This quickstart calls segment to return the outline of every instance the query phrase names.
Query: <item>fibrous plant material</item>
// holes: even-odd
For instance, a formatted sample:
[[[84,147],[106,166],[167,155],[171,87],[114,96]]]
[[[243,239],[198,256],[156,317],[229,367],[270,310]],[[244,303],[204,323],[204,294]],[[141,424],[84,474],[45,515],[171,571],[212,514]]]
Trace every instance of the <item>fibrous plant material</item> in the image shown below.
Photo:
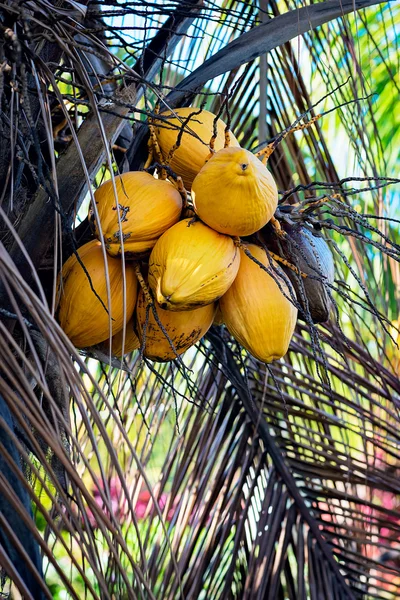
[[[211,158],[201,170],[193,182],[192,194],[195,210],[199,217],[212,228],[222,233],[235,236],[248,236],[259,230],[272,218],[277,207],[278,195],[276,184],[271,174],[261,161],[250,152],[241,148],[229,147],[221,150],[215,154]]]
[[[149,263],[149,284],[158,302],[162,308],[170,310],[188,310],[213,303],[225,293],[235,279],[240,263],[240,256],[238,248],[230,237],[220,234],[201,222],[190,219],[185,219],[172,227],[158,240],[150,256]]]
[[[155,308],[159,320],[165,332],[161,328],[154,315],[152,307],[148,306],[143,290],[139,291],[137,307],[137,331],[141,343],[145,342],[144,351],[144,356],[158,362],[163,362],[171,360],[182,354],[204,336],[212,324],[215,313],[215,304],[209,304],[193,310],[174,312],[162,309],[159,304],[155,302]]]
[[[271,275],[262,268],[241,250],[241,263],[236,279],[228,291],[219,301],[223,320],[228,329],[235,339],[255,357],[264,362],[269,363],[284,356],[287,351],[295,328],[297,317],[297,309],[291,301],[291,296],[294,292],[281,274],[281,270],[273,260],[270,261],[263,249],[253,244],[244,246],[258,262],[271,271]]]
[[[107,256],[108,274],[107,278],[102,248],[100,241],[94,240],[78,249],[77,253],[79,257],[72,255],[63,266],[59,281],[59,290],[60,298],[57,312],[59,321],[61,326],[74,345],[79,348],[87,347],[100,343],[109,337],[110,317],[112,322],[112,331],[115,335],[122,329],[124,320],[123,285],[123,263],[118,259]],[[126,265],[125,271],[126,291],[125,301],[126,305],[125,320],[129,321],[133,313],[137,297],[137,279],[132,266]],[[108,283],[111,303],[109,307],[107,293]]]
[[[205,110],[200,111],[194,108],[178,108],[173,111],[163,112],[161,116],[169,121],[156,121],[155,133],[164,161],[168,161],[172,170],[182,177],[186,189],[190,190],[194,179],[204,165],[210,154],[210,141],[213,136],[215,115]],[[219,118],[216,125],[216,137],[214,143],[215,152],[224,148],[226,124]],[[234,135],[230,133],[230,145],[239,147],[239,143]],[[183,133],[180,140],[180,145],[174,150],[174,146],[178,145],[180,132],[183,126]],[[169,161],[170,152],[172,155]]]
[[[103,235],[108,253],[112,256],[120,256],[123,251],[126,257],[140,257],[150,251],[160,236],[179,219],[182,208],[182,197],[170,181],[157,179],[145,172],[128,172],[114,178],[118,201],[115,196],[113,181],[109,180],[100,186],[96,191],[94,195],[99,218],[99,223],[92,206],[89,212],[89,219],[93,222],[97,238]]]

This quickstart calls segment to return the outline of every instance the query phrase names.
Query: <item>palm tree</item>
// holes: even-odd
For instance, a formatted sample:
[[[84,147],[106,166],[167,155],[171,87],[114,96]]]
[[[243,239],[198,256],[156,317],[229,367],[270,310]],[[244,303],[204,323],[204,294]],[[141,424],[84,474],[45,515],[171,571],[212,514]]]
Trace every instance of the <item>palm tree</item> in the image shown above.
[[[292,2],[232,0],[163,0],[159,2],[69,2],[33,0],[26,4],[11,0],[2,4],[0,26],[1,169],[0,320],[0,563],[12,598],[177,599],[395,599],[400,593],[399,443],[399,331],[400,249],[395,212],[400,203],[395,169],[400,141],[398,93],[400,9],[396,3],[373,0],[328,0],[299,8]],[[328,321],[315,325],[306,301],[287,356],[269,366],[259,362],[241,348],[224,326],[216,326],[182,358],[158,365],[136,352],[119,361],[105,349],[76,350],[55,320],[57,275],[65,259],[92,236],[85,214],[95,186],[120,171],[142,169],[147,157],[148,122],[158,108],[186,106],[206,107],[223,117],[243,146],[254,152],[273,142],[269,166],[280,189],[279,221],[322,233],[335,259],[335,278],[330,284],[317,268],[314,285],[334,305]],[[275,235],[267,227],[264,242]]]

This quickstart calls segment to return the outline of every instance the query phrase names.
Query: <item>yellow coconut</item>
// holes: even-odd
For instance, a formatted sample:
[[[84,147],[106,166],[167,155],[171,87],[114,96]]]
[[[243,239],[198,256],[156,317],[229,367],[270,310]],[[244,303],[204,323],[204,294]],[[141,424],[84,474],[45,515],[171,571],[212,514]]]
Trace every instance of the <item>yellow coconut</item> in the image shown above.
[[[129,354],[135,350],[140,349],[140,343],[134,328],[134,318],[131,318],[127,324],[125,330],[125,342],[124,347],[122,350],[123,334],[123,329],[113,336],[112,341],[112,352],[114,356],[120,357],[123,355]]]
[[[100,343],[109,337],[109,319],[112,318],[112,332],[115,334],[122,329],[124,319],[122,262],[118,259],[107,257],[111,306],[108,306],[106,270],[100,241],[94,240],[79,248],[77,252],[84,267],[84,269],[74,254],[64,264],[59,280],[59,290],[60,296],[57,313],[58,318],[61,326],[74,345],[79,348],[91,346]],[[137,297],[137,280],[133,267],[127,265],[125,270],[126,284],[126,322],[132,317]]]
[[[170,227],[179,220],[182,208],[182,199],[175,187],[167,180],[159,180],[145,172],[128,172],[114,178],[118,198],[118,213],[116,207],[116,202],[112,180],[107,181],[97,189],[94,195],[99,216],[98,223],[92,206],[89,212],[89,219],[93,222],[97,238],[103,236],[109,254],[113,256],[120,256],[122,252],[121,236],[125,257],[139,257],[149,252],[161,235]],[[118,219],[119,214],[121,229]]]
[[[162,362],[171,360],[182,354],[190,347],[203,337],[212,324],[215,312],[215,306],[211,304],[193,310],[178,312],[165,311],[156,303],[156,309],[158,317],[174,346],[176,353],[174,351],[155,318],[151,307],[148,313],[148,321],[145,333],[145,346],[144,355],[152,360]],[[142,343],[146,318],[146,302],[143,290],[139,291],[136,315],[138,336]]]
[[[236,236],[248,236],[259,230],[271,219],[277,207],[278,195],[276,184],[271,174],[261,161],[250,152],[241,148],[230,147],[221,150],[214,155],[201,170],[195,179],[192,186],[192,197],[196,213],[204,222],[217,231],[226,234]]]
[[[168,122],[157,120],[156,125],[156,136],[165,161],[171,149],[177,142],[180,128],[185,124],[180,146],[176,150],[170,163],[170,167],[183,179],[186,189],[190,190],[193,180],[204,165],[206,160],[210,153],[209,143],[213,134],[213,126],[215,115],[208,111],[204,110],[199,115],[193,115],[187,123],[185,122],[192,113],[199,110],[191,107],[174,109],[175,116],[169,111],[162,113],[162,117],[168,118]],[[217,123],[217,136],[214,147],[215,151],[222,149],[225,143],[225,124],[220,118]],[[239,147],[239,143],[230,131],[230,146]]]
[[[157,300],[162,308],[170,310],[188,310],[213,303],[226,292],[234,280],[240,264],[240,254],[238,249],[231,238],[218,233],[201,222],[190,219],[185,219],[172,227],[158,240],[150,255],[149,264],[149,284]]]
[[[293,292],[283,278],[274,271],[274,278],[267,273],[247,256],[241,248],[241,263],[236,279],[228,291],[219,301],[223,319],[228,329],[238,342],[254,356],[263,362],[267,363],[280,358],[286,354],[296,325],[297,311],[289,299]],[[264,250],[257,246],[249,244],[247,248],[254,257],[266,267],[271,268],[269,260]],[[280,272],[277,263],[273,263],[276,270]]]
[[[218,301],[214,318],[213,325],[219,326],[224,324],[224,323],[221,310]]]

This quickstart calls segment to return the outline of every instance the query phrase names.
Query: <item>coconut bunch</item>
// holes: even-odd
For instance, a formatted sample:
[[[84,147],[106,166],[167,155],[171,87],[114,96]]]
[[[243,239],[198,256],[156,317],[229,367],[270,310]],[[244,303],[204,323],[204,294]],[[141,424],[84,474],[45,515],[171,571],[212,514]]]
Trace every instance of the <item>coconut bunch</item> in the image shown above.
[[[202,338],[213,323],[224,323],[235,339],[255,357],[267,363],[282,357],[287,351],[297,320],[297,303],[295,289],[290,279],[265,250],[257,245],[246,243],[240,240],[259,231],[271,220],[277,207],[278,195],[276,184],[266,166],[254,155],[241,147],[236,139],[227,133],[226,125],[209,112],[185,108],[160,115],[160,121],[152,124],[152,157],[157,156],[179,176],[190,191],[194,217],[186,218],[186,192],[173,181],[141,172],[125,173],[103,184],[95,191],[89,217],[96,239],[83,246],[64,264],[59,280],[58,320],[73,344],[81,349],[100,344],[109,346],[109,335],[114,356],[121,356],[141,347],[146,357],[156,361],[169,361],[180,355]]]

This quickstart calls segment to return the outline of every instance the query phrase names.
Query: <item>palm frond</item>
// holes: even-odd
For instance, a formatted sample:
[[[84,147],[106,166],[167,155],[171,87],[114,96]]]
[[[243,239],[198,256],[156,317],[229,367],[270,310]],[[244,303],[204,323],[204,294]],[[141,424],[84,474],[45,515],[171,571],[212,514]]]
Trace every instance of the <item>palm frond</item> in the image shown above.
[[[269,0],[264,9],[248,1],[129,3],[72,3],[67,9],[44,0],[33,0],[28,11],[14,1],[2,6],[0,97],[1,101],[0,178],[2,192],[0,262],[0,371],[0,566],[25,598],[186,598],[395,599],[400,593],[399,528],[399,399],[398,319],[400,281],[396,175],[398,68],[400,57],[395,30],[400,21],[399,6],[367,0],[322,2],[299,8],[294,3]],[[335,281],[329,286],[317,270],[314,277],[325,285],[335,304],[329,322],[315,326],[305,305],[287,357],[267,367],[246,354],[223,327],[216,327],[180,361],[157,365],[134,354],[120,362],[98,349],[77,352],[54,319],[58,268],[90,233],[85,220],[76,226],[95,187],[107,176],[143,164],[146,157],[146,118],[153,116],[156,104],[174,106],[191,103],[222,113],[243,146],[255,151],[269,142],[280,142],[269,163],[280,190],[280,220],[322,232],[335,257]],[[282,131],[321,114],[312,127],[281,138]],[[259,57],[267,53],[266,74],[261,75]],[[273,239],[272,230],[259,243]]]

